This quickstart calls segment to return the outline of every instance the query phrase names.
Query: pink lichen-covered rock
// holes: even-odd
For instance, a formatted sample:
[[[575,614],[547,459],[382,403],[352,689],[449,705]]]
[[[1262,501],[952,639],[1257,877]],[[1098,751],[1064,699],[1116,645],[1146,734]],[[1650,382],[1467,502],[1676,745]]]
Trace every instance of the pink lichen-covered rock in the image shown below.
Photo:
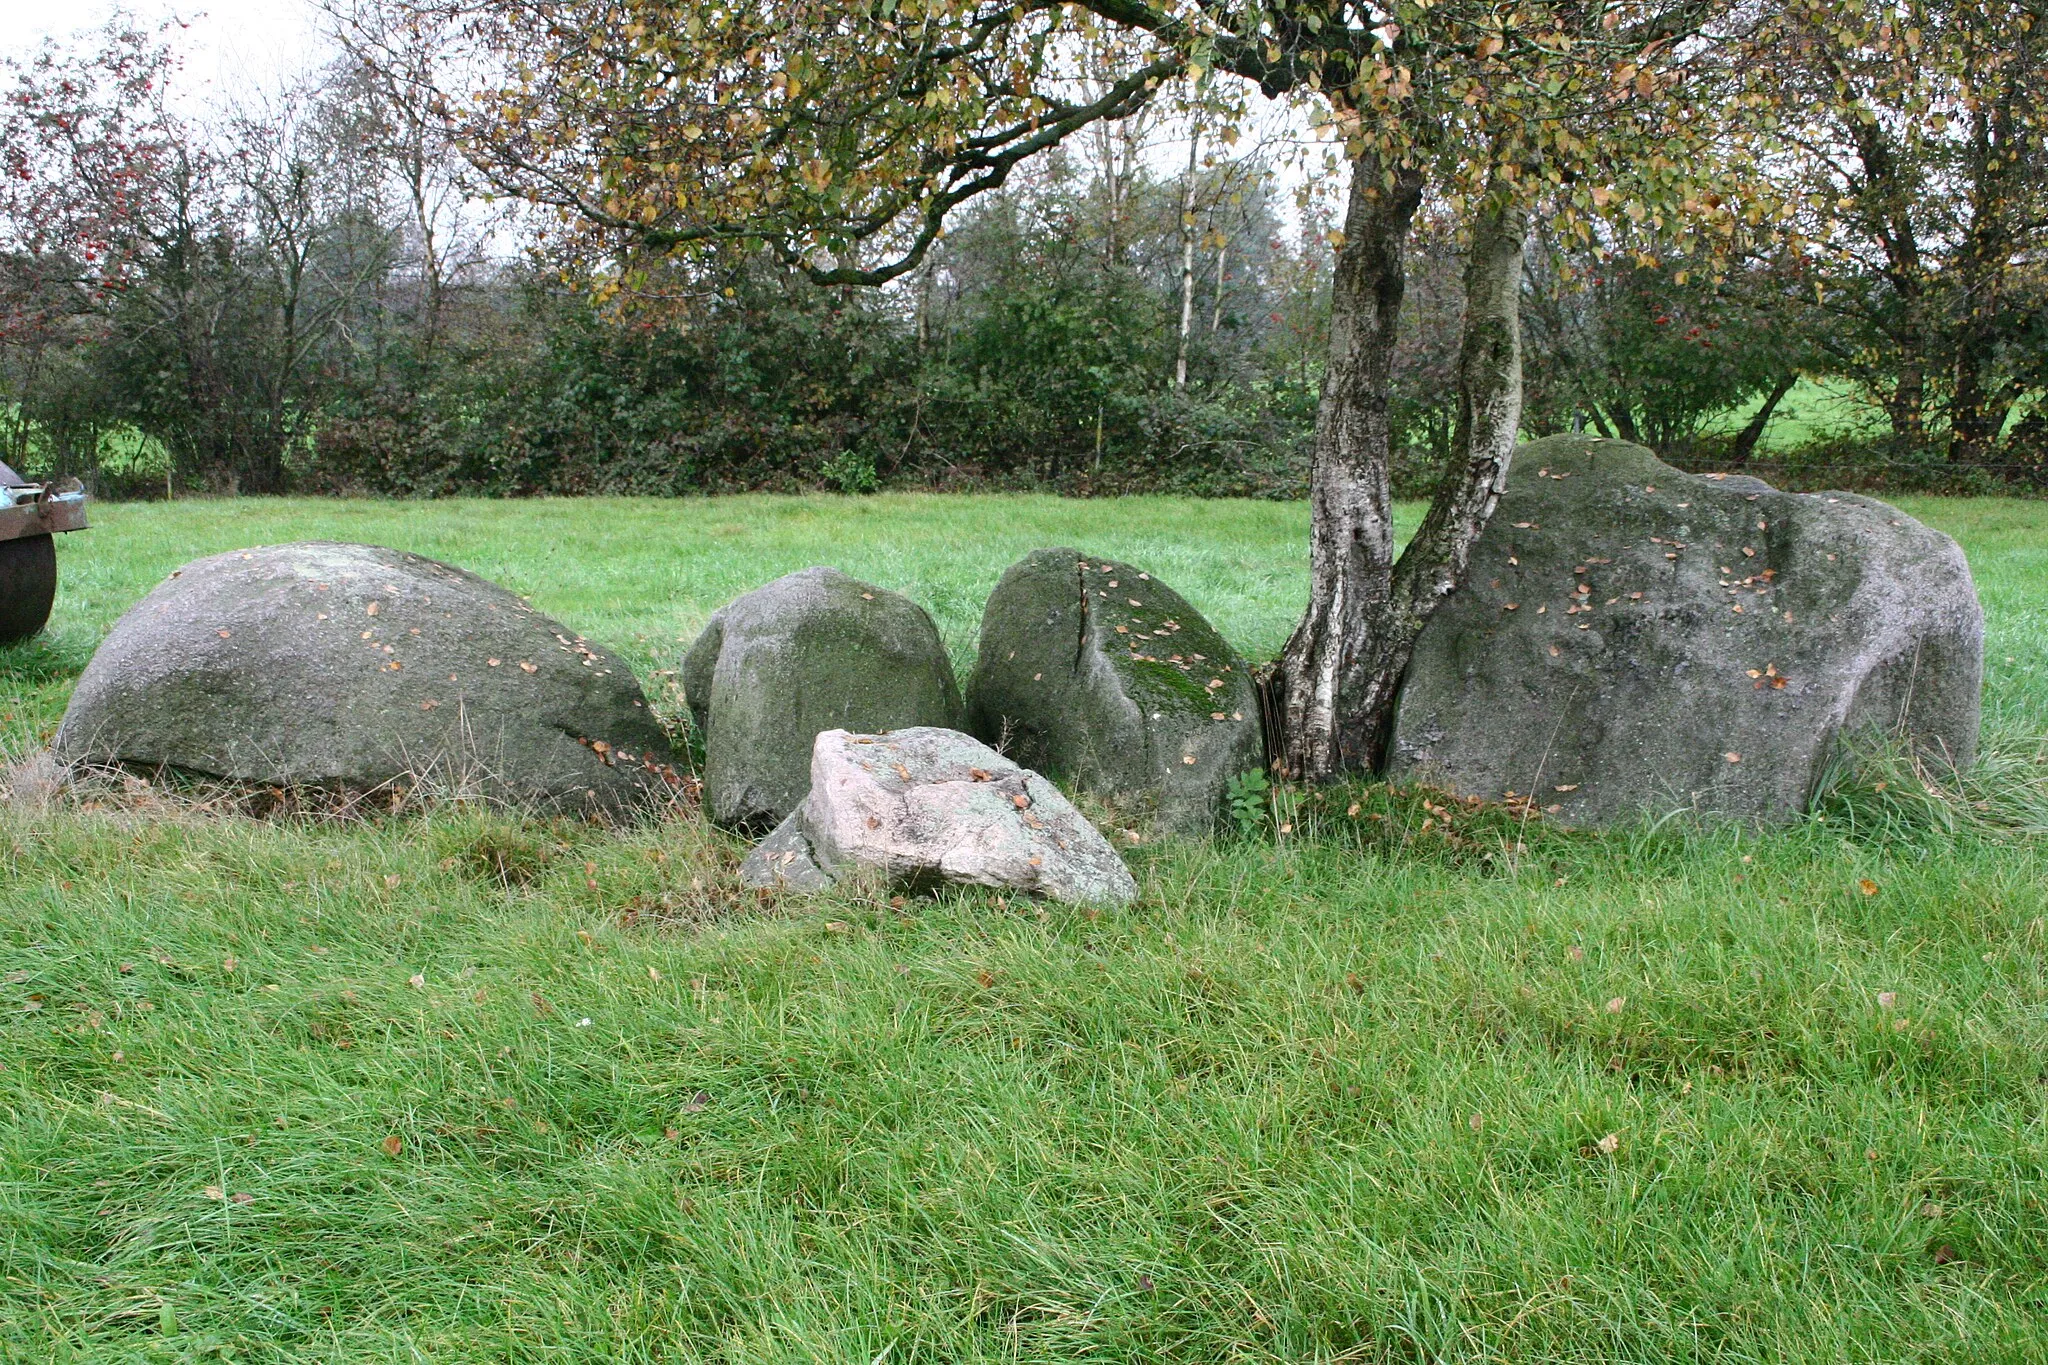
[[[1068,902],[1119,905],[1135,899],[1135,882],[1114,849],[1050,782],[964,734],[935,727],[916,727],[880,735],[856,735],[840,729],[820,733],[814,741],[811,788],[803,803],[748,859],[742,873],[751,884],[815,890],[865,866],[899,883],[955,882],[1001,888]]]

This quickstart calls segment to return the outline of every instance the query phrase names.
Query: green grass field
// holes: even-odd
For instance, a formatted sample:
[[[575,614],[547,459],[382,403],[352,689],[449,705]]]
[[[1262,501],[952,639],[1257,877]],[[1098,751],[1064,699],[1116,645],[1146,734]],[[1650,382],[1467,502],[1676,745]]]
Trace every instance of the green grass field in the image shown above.
[[[1766,454],[1795,450],[1812,442],[1840,437],[1874,438],[1890,430],[1883,412],[1852,383],[1838,379],[1817,380],[1802,377],[1779,403],[1759,442],[1758,449]],[[1710,419],[1704,426],[1708,433],[1731,435],[1741,430],[1761,407],[1764,395],[1759,395]]]
[[[1284,835],[1133,849],[1143,899],[1124,913],[1042,908],[982,894],[757,903],[732,889],[739,845],[685,817],[624,831],[446,809],[362,822],[248,820],[150,790],[0,805],[0,1358],[34,1360],[946,1362],[1013,1361],[2042,1361],[2048,1332],[2048,507],[1916,499],[1907,508],[1963,540],[1989,614],[1985,762],[1933,797],[1898,775],[1851,777],[1806,824],[1765,833],[1664,824],[1590,835],[1516,824],[1497,811],[1424,812],[1421,794],[1361,786],[1297,800]],[[174,566],[212,550],[316,535],[393,543],[475,568],[627,655],[652,683],[717,604],[782,571],[828,561],[925,602],[964,662],[986,590],[1022,550],[1066,543],[1148,564],[1254,656],[1277,650],[1305,593],[1305,509],[1292,504],[891,496],[662,502],[230,502],[100,508],[97,530],[67,539],[54,632],[0,657],[0,761],[34,750],[109,623]]]

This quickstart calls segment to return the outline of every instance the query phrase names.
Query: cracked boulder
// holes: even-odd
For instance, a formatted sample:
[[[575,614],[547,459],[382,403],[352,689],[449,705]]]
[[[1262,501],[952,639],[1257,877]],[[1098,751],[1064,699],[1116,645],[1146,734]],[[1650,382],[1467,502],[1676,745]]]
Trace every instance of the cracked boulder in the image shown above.
[[[1968,767],[1978,742],[1983,622],[1968,566],[1956,542],[1882,502],[1846,493],[1788,494],[1747,476],[1689,476],[1629,442],[1558,435],[1518,449],[1503,501],[1473,550],[1467,583],[1428,620],[1401,688],[1390,747],[1390,777],[1432,782],[1464,795],[1528,802],[1570,824],[1594,824],[1682,810],[1747,820],[1786,820],[1805,811],[1844,738],[1908,744],[1940,769]]]
[[[438,561],[368,545],[310,542],[232,552],[194,561],[171,575],[118,621],[79,679],[53,747],[65,761],[169,768],[241,782],[359,792],[403,786],[569,810],[621,811],[663,797],[678,780],[666,741],[628,665],[491,582]]]
[[[1250,673],[1243,659],[1184,598],[1134,565],[1060,548],[1035,551],[1006,571],[984,610],[978,661],[967,691],[970,729],[1023,762],[1077,786],[1133,805],[1180,833],[1208,834],[1223,817],[1230,780],[1264,764],[1263,738]]]
[[[877,732],[911,726],[957,727],[963,710],[951,663],[932,619],[922,607],[902,596],[823,566],[785,576],[734,600],[714,614],[685,657],[682,680],[694,723],[703,740],[705,801],[713,819],[724,826],[758,830],[775,825],[801,802],[809,788],[813,737],[831,728]]]
[[[864,868],[894,884],[919,890],[942,882],[986,886],[1069,903],[1116,906],[1135,899],[1136,885],[1119,855],[1052,783],[957,730],[913,726],[880,736],[831,730],[816,736],[810,768],[811,784],[803,803],[744,860],[741,876],[749,886],[820,890]]]

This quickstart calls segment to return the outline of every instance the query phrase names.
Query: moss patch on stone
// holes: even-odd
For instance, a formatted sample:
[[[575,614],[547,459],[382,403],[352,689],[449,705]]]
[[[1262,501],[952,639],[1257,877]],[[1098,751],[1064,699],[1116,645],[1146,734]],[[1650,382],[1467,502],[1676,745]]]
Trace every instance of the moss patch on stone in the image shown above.
[[[1247,670],[1233,648],[1176,592],[1129,565],[1099,560],[1083,562],[1078,580],[1104,654],[1134,697],[1183,719],[1206,719],[1222,701],[1225,710],[1242,709],[1235,696]]]
[[[1204,833],[1219,820],[1229,780],[1263,762],[1263,744],[1248,670],[1239,655],[1188,601],[1137,567],[1060,548],[1037,551],[1009,570],[985,609],[979,659],[969,697],[976,731],[1039,769],[1104,795],[1142,799],[1166,825]]]

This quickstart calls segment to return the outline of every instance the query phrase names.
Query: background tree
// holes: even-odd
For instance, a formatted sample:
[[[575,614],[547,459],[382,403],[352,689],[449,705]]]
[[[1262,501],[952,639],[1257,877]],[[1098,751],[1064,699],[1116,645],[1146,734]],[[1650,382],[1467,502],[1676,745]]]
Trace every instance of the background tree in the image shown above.
[[[14,394],[39,398],[45,433],[66,451],[94,451],[105,415],[91,401],[83,354],[108,334],[108,316],[145,265],[148,225],[161,214],[165,169],[175,161],[174,134],[162,104],[163,88],[175,64],[160,35],[117,20],[69,49],[50,45],[11,66],[0,112],[0,358]],[[7,423],[8,463],[26,467],[33,426],[18,401]]]
[[[1801,305],[1771,273],[1759,267],[1729,270],[1716,277],[1713,264],[1681,258],[1643,266],[1632,251],[1609,247],[1575,252],[1551,242],[1532,259],[1526,314],[1532,344],[1547,361],[1530,397],[1536,426],[1555,429],[1579,427],[1674,452],[1694,449],[1708,420],[1760,398],[1759,413],[1742,430],[1729,454],[1732,464],[1745,462],[1771,413],[1804,370],[1819,369],[1818,359],[1803,352],[1800,330],[1783,328],[1783,314]]]
[[[1775,15],[1774,67],[1787,87],[1787,122],[1761,132],[1769,155],[1791,154],[1798,227],[1818,281],[1817,302],[1836,322],[1818,335],[1836,367],[1880,400],[1901,443],[1915,447],[1946,426],[1953,461],[1995,464],[2010,417],[2042,384],[2039,338],[2048,297],[2048,145],[2047,5],[2038,0],[1918,0],[1901,6],[1866,0],[1798,0]]]

